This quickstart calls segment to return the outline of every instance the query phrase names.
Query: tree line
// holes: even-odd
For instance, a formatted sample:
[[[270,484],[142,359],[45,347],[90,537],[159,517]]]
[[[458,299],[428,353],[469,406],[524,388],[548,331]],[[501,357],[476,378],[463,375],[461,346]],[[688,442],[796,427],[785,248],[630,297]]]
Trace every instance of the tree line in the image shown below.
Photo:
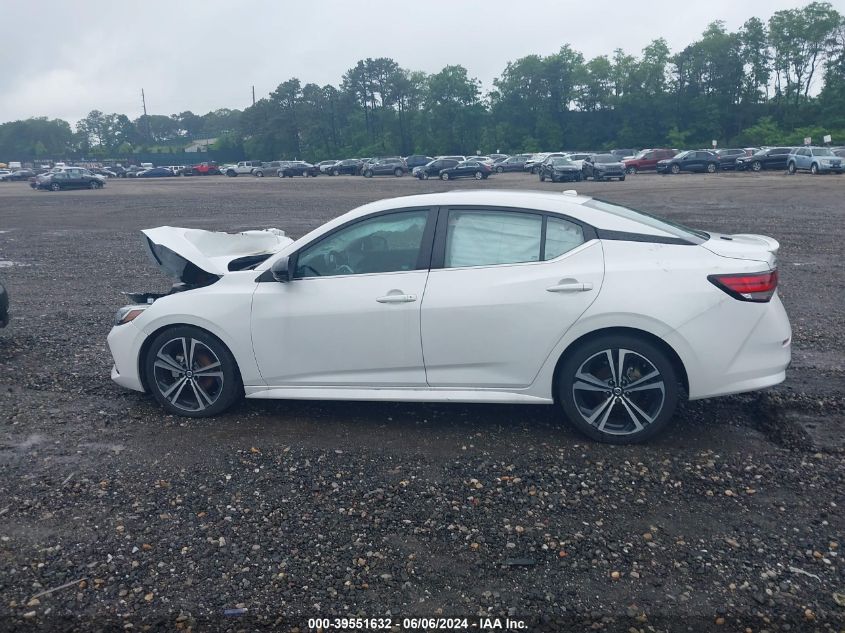
[[[392,58],[366,58],[344,73],[338,86],[302,83],[296,77],[283,82],[269,95],[243,110],[219,110],[200,116],[189,111],[169,116],[152,115],[130,120],[126,115],[93,111],[73,128],[64,120],[31,119],[0,124],[0,157],[115,156],[185,145],[187,139],[216,137],[215,149],[231,156],[266,159],[297,157],[314,160],[351,156],[501,152],[657,146],[704,147],[716,138],[721,145],[800,144],[806,135],[820,142],[822,134],[831,134],[836,142],[845,143],[845,19],[828,2],[813,2],[802,7],[775,12],[766,23],[755,16],[731,33],[722,21],[713,21],[698,39],[674,54],[662,38],[654,40],[636,56],[619,49],[589,60],[568,44],[552,55],[530,55],[508,63],[487,93],[462,65],[450,65],[433,74],[401,68]]]

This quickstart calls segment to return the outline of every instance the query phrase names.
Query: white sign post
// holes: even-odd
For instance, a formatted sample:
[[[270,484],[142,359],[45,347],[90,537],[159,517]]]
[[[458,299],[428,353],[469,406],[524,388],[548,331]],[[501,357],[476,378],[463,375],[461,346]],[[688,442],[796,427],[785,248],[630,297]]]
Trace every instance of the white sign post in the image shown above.
[[[804,145],[810,145],[812,141],[812,138],[810,137],[805,137],[804,140]]]
[[[712,147],[715,149],[717,146],[717,139],[716,141],[715,139],[711,141]]]
[[[823,137],[823,142],[827,144],[829,144],[832,142],[832,138],[831,135],[828,134]]]

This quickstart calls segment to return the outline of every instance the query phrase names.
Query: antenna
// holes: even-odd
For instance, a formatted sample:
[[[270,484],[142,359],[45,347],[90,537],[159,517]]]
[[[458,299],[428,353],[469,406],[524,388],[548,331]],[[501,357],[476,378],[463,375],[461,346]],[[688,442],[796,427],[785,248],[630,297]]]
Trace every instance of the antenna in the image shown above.
[[[255,88],[253,84],[252,89],[252,105],[254,106],[256,101],[255,96]]]

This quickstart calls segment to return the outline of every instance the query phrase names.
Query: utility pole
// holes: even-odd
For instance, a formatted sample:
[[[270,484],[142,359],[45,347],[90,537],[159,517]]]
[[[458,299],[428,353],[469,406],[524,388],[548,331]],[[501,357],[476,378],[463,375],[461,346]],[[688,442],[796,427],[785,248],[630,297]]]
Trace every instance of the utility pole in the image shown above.
[[[252,105],[254,106],[256,102],[255,97],[255,88],[253,84],[252,89]]]
[[[148,140],[152,140],[149,119],[147,115],[147,111],[146,106],[144,88],[141,89],[142,101],[143,112],[145,123],[146,123],[147,133]]]

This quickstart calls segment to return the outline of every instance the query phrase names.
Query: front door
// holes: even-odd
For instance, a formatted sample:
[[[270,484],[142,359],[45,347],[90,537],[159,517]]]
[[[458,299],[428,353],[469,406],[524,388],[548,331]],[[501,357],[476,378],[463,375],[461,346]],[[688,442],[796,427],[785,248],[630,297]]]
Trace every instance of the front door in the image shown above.
[[[428,384],[433,387],[471,388],[518,388],[530,386],[550,353],[565,333],[597,297],[603,280],[604,268],[602,249],[598,240],[585,242],[584,230],[576,223],[560,217],[530,212],[494,209],[450,209],[445,227],[445,240],[438,235],[436,251],[422,307],[422,336]]]
[[[428,274],[433,225],[428,208],[392,212],[354,221],[307,245],[290,259],[294,279],[287,283],[260,283],[253,297],[252,326],[254,352],[262,375],[269,386],[359,386],[412,387],[426,385],[420,334],[420,308]]]

